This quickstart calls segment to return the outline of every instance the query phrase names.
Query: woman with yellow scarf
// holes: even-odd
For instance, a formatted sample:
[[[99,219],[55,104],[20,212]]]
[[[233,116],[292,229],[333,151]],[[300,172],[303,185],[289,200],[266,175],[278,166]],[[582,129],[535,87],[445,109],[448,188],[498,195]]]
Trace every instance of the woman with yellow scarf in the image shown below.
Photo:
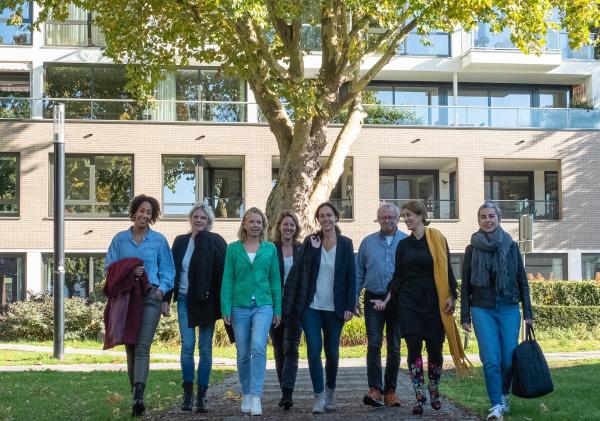
[[[391,301],[398,314],[402,335],[405,340],[408,352],[407,362],[410,376],[416,396],[416,404],[413,408],[413,414],[418,415],[422,414],[427,400],[424,384],[424,371],[422,351],[424,341],[428,356],[428,386],[431,407],[436,410],[440,409],[439,385],[442,369],[443,359],[442,350],[445,336],[448,337],[449,347],[459,376],[463,376],[468,368],[468,362],[463,352],[453,315],[457,293],[457,284],[449,262],[449,252],[446,240],[439,230],[428,228],[427,210],[421,201],[409,201],[402,206],[401,213],[407,227],[411,232],[410,236],[400,241],[396,251],[395,272],[388,288],[390,292],[385,301],[374,304],[383,308]]]

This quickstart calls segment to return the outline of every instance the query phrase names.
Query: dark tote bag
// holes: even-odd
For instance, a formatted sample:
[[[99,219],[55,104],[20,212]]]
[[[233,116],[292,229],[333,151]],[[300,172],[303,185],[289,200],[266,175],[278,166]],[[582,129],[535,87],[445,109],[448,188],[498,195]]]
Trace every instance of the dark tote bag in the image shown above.
[[[534,398],[543,396],[553,391],[554,388],[549,368],[543,353],[535,338],[533,327],[527,324],[526,329],[526,338],[518,345],[513,354],[513,360],[512,371],[513,375],[512,386],[512,394],[518,397],[525,398]]]

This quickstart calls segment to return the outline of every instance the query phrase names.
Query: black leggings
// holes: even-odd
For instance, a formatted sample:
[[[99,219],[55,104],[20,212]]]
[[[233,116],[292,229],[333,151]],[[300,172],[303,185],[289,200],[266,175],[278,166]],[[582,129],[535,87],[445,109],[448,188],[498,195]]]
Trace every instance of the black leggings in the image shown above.
[[[408,350],[407,363],[409,368],[415,365],[418,365],[422,367],[422,356],[423,342],[424,340],[428,358],[428,364],[441,367],[443,362],[443,356],[442,352],[443,348],[443,341],[436,341],[416,335],[410,335],[405,337],[405,342]],[[416,361],[419,360],[420,364]]]

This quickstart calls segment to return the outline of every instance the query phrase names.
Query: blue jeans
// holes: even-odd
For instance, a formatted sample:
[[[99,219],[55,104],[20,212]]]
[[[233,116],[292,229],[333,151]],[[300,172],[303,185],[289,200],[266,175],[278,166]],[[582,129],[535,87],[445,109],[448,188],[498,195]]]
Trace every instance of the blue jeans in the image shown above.
[[[273,308],[270,304],[258,307],[254,304],[250,307],[233,307],[231,315],[237,353],[237,366],[239,379],[243,395],[250,395],[262,397],[266,365],[266,355],[268,334],[273,318]]]
[[[471,307],[473,324],[479,347],[479,353],[483,368],[487,391],[491,406],[502,403],[502,394],[509,394],[512,377],[512,360],[513,352],[517,345],[520,326],[520,315],[518,303],[509,303],[501,298],[497,298],[495,308]]]
[[[183,382],[190,383],[194,383],[194,355],[196,338],[195,329],[188,327],[187,296],[179,293],[177,303],[179,328],[181,337],[181,354],[180,358],[182,371]],[[197,385],[208,386],[212,365],[212,342],[215,324],[213,324],[199,327],[199,335],[198,339],[199,357]]]
[[[344,322],[332,311],[325,311],[308,308],[304,313],[302,322],[307,346],[308,365],[314,393],[320,393],[324,391],[323,374],[323,367],[321,357],[324,342],[324,348],[326,360],[325,366],[326,384],[329,389],[335,389],[339,360],[339,352],[340,338]]]

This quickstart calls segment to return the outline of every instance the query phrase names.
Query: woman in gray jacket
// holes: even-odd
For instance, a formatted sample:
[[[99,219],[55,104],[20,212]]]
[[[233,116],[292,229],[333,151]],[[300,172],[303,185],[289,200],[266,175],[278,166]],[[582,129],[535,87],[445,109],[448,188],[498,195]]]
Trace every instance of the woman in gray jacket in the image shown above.
[[[478,220],[480,229],[472,235],[470,245],[466,247],[462,270],[461,303],[461,321],[463,329],[470,331],[471,318],[473,323],[479,347],[479,354],[482,362],[488,395],[491,405],[487,420],[500,420],[509,410],[508,400],[512,376],[512,354],[518,343],[518,338],[521,321],[519,302],[523,304],[523,316],[527,324],[534,324],[527,278],[518,245],[500,226],[501,212],[493,202],[486,202],[478,209]]]

